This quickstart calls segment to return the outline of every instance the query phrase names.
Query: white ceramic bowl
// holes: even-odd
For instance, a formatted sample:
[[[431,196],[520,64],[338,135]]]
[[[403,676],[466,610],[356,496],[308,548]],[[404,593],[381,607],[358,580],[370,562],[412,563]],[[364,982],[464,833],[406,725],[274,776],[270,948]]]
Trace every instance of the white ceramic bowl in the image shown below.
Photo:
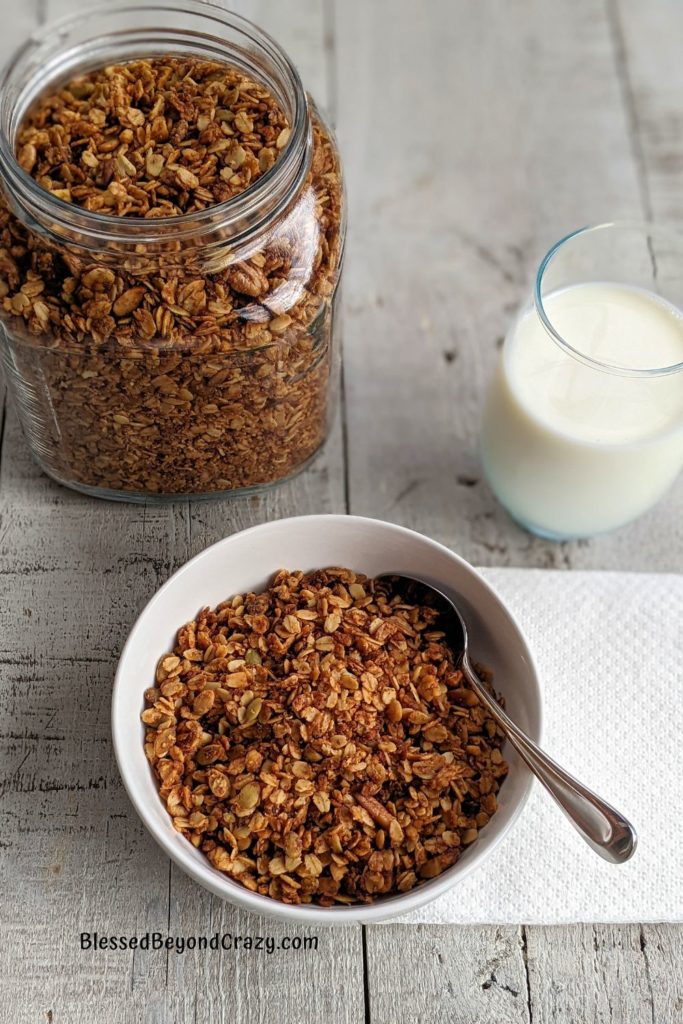
[[[415,910],[457,884],[481,864],[509,831],[527,800],[532,780],[530,772],[509,748],[505,751],[511,770],[500,791],[498,810],[475,843],[468,847],[455,865],[408,893],[389,897],[373,904],[347,907],[290,906],[251,892],[216,870],[171,824],[143,750],[143,727],[140,721],[144,690],[153,683],[157,659],[174,645],[176,629],[193,618],[202,606],[214,606],[236,593],[262,590],[279,568],[307,570],[339,565],[373,576],[392,571],[422,577],[456,598],[468,622],[473,656],[493,669],[496,688],[504,694],[509,714],[537,741],[540,735],[541,709],[538,679],[532,655],[513,616],[478,572],[447,548],[411,530],[376,520],[341,515],[315,515],[275,521],[235,534],[209,547],[177,571],[160,589],[140,615],[124,647],[116,675],[112,706],[113,744],[124,785],[142,821],[165,852],[194,879],[216,895],[254,912],[296,922],[335,924],[378,920]]]

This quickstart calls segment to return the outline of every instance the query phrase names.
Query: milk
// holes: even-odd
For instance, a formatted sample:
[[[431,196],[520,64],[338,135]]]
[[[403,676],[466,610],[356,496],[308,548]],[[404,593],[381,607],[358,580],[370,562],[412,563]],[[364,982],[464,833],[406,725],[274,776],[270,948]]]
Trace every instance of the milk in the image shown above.
[[[673,483],[683,464],[683,374],[626,376],[595,369],[566,352],[547,332],[533,307],[521,315],[507,338],[486,405],[482,435],[482,457],[485,473],[496,495],[515,518],[534,531],[558,537],[586,536],[622,525],[653,506]],[[584,355],[604,363],[645,371],[683,362],[683,313],[652,293],[625,285],[597,282],[569,286],[543,298],[547,316],[561,337]]]

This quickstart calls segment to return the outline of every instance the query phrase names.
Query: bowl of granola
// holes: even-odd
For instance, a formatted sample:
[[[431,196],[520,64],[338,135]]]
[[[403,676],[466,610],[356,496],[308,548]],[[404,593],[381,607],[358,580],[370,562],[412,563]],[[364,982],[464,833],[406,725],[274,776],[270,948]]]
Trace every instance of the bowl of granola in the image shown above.
[[[176,572],[149,602],[129,635],[118,666],[112,701],[113,742],[122,780],[138,814],[159,845],[192,878],[218,896],[254,912],[295,921],[339,924],[384,919],[417,909],[459,883],[482,863],[513,825],[528,798],[532,777],[468,686],[439,626],[438,611],[396,587],[386,573],[420,577],[456,599],[466,618],[479,674],[533,740],[540,739],[541,701],[534,659],[512,614],[480,574],[452,551],[420,534],[389,523],[354,516],[316,515],[275,521],[237,533],[208,548]]]

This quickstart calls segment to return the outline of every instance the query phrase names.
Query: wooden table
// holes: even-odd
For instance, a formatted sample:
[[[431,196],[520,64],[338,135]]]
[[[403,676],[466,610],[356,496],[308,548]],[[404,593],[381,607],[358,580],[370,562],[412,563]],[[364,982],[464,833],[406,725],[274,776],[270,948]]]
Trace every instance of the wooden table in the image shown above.
[[[0,627],[3,682],[0,694],[0,864],[2,971],[0,1018],[14,1024],[133,1024],[256,1022],[284,1024],[437,1022],[671,1024],[683,1020],[683,928],[662,926],[486,927],[382,926],[318,932],[318,952],[90,953],[79,950],[79,932],[268,935],[280,938],[317,933],[256,919],[214,899],[171,865],[143,829],[123,792],[110,747],[109,700],[114,668],[124,637],[146,600],[179,565],[213,541],[246,526],[291,514],[345,510],[406,524],[443,541],[475,564],[670,571],[683,569],[683,480],[659,508],[629,528],[591,541],[555,544],[534,539],[511,524],[481,479],[475,444],[482,391],[508,322],[544,249],[564,232],[582,224],[626,216],[683,220],[683,6],[679,0],[477,0],[244,0],[231,5],[269,28],[298,62],[305,82],[337,124],[348,177],[351,217],[344,294],[344,385],[340,410],[327,450],[303,477],[263,497],[211,504],[137,507],[94,502],[54,485],[33,466],[11,407],[7,411],[0,481]],[[87,0],[23,0],[5,12],[0,40],[3,57],[36,23],[59,11],[87,7]]]

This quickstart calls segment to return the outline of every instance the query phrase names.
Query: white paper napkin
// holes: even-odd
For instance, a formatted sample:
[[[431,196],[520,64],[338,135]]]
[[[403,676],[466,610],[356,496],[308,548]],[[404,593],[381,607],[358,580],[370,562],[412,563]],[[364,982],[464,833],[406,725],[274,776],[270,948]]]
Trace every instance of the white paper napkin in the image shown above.
[[[454,923],[683,922],[683,576],[602,572],[551,572],[540,570],[490,569],[484,573],[517,616],[535,655],[540,673],[544,707],[544,746],[560,763],[622,811],[635,824],[640,841],[633,859],[624,865],[610,866],[584,844],[537,782],[521,818],[484,865],[446,895],[401,920],[407,922]]]

